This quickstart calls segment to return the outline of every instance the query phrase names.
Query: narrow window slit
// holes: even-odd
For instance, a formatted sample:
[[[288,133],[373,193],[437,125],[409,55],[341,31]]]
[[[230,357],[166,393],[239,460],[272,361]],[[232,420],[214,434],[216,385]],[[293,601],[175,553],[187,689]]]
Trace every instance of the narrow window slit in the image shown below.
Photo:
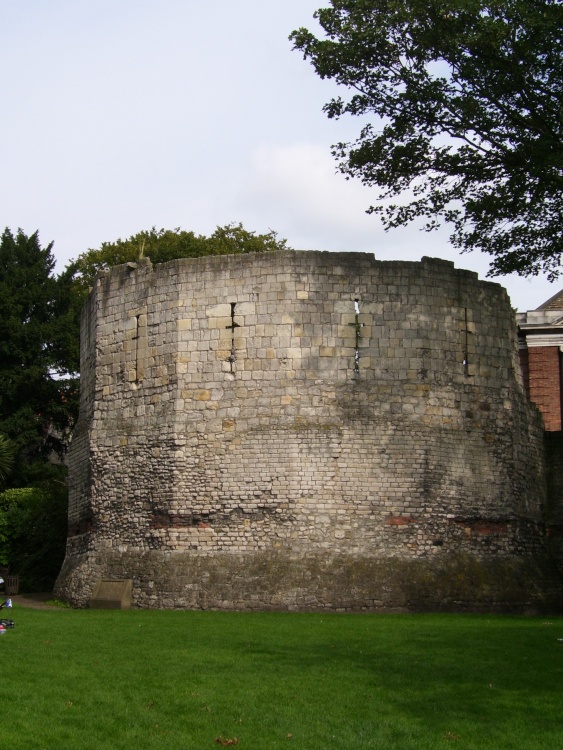
[[[354,327],[355,325],[355,343],[354,366],[354,374],[359,376],[360,364],[360,347],[361,329],[362,325],[359,320],[360,312],[360,301],[357,297],[354,302],[355,316]]]
[[[235,313],[236,305],[235,301],[230,303],[231,311],[231,324],[225,327],[231,331],[231,349],[229,358],[230,368],[230,372],[233,373],[234,369],[235,361],[236,357],[235,340],[234,334],[235,328],[239,327],[239,324],[235,322]]]
[[[135,335],[132,337],[135,342],[135,383],[139,383],[139,344],[140,334],[139,329],[140,315],[135,315]]]
[[[468,316],[468,309],[464,307],[464,351],[463,360],[464,372],[467,377],[469,373],[469,355],[468,351],[469,347],[469,339]]]

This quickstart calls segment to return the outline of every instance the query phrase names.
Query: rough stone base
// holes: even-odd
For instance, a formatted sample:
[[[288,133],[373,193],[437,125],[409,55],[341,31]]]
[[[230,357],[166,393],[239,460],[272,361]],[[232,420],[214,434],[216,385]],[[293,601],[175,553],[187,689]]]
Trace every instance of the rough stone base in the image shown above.
[[[157,551],[142,553],[121,553],[107,551],[85,556],[73,567],[65,565],[57,583],[55,595],[79,607],[86,607],[96,581],[102,578],[133,578],[132,607],[147,608],[303,611],[448,611],[452,612],[553,613],[562,611],[560,578],[552,563],[546,560],[494,557],[482,559],[464,555],[414,560],[339,557],[327,558],[319,554],[293,559],[278,553],[266,552],[247,556],[221,555],[210,557]]]

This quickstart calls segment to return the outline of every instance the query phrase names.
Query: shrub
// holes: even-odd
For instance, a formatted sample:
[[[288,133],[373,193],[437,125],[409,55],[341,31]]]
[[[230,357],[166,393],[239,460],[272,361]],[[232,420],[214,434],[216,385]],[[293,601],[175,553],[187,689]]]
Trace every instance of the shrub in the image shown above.
[[[3,482],[10,473],[14,463],[15,451],[15,447],[11,440],[5,435],[0,433],[0,482]]]
[[[65,485],[52,481],[40,487],[13,488],[0,493],[0,564],[9,567],[12,573],[19,575],[21,589],[25,591],[42,591],[51,589],[64,559],[67,528],[67,493]]]

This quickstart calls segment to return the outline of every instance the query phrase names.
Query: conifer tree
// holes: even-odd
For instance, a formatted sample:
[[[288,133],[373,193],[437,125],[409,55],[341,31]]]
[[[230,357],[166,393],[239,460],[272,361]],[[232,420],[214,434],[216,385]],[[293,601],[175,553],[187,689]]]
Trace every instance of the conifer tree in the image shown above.
[[[75,383],[56,377],[64,372],[62,349],[64,341],[65,315],[65,296],[59,283],[53,273],[55,262],[52,252],[52,243],[42,249],[37,232],[27,237],[20,229],[15,235],[6,228],[0,238],[0,431],[11,439],[17,450],[15,466],[10,479],[13,485],[26,484],[30,479],[30,468],[38,459],[42,462],[51,451],[62,453],[71,426]]]

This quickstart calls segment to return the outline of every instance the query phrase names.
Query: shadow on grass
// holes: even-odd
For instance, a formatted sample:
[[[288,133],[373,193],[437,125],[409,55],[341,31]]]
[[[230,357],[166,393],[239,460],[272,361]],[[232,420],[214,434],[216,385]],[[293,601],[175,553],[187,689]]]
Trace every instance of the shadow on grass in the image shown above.
[[[299,747],[308,750],[327,747],[421,749],[449,747],[537,750],[557,747],[561,736],[560,709],[563,687],[563,620],[467,616],[429,615],[328,615],[197,612],[27,612],[15,611],[16,632],[4,637],[5,654],[19,669],[0,688],[0,693],[13,707],[11,726],[20,726],[18,741],[43,735],[51,725],[51,746],[58,747],[70,723],[82,736],[80,744],[65,735],[67,747],[128,748],[151,737],[151,748],[212,747],[215,737],[237,737],[241,747],[258,748]],[[36,725],[29,725],[29,711],[38,717]]]

